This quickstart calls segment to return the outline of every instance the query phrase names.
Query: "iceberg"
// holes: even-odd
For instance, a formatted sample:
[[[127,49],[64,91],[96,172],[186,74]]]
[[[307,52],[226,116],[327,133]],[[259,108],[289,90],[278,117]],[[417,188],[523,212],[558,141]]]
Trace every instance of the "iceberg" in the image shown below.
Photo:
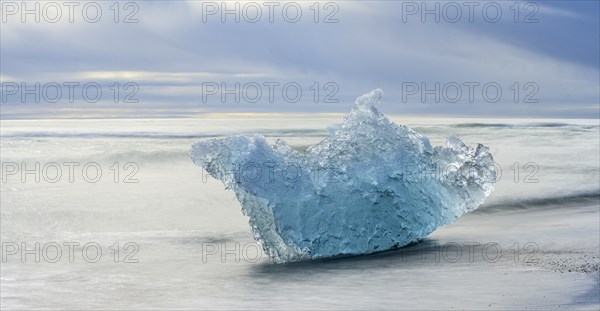
[[[405,126],[394,124],[377,109],[383,92],[377,89],[358,98],[343,123],[329,127],[329,136],[303,153],[293,149],[280,139],[271,147],[262,135],[234,135],[227,138],[202,140],[193,144],[189,153],[193,162],[224,183],[226,189],[234,191],[244,214],[248,216],[254,236],[268,256],[276,263],[374,253],[396,248],[422,240],[439,227],[453,222],[460,216],[476,209],[495,188],[496,172],[492,156],[487,147],[480,144],[473,148],[464,144],[459,136],[449,136],[445,146],[432,147],[428,138]]]

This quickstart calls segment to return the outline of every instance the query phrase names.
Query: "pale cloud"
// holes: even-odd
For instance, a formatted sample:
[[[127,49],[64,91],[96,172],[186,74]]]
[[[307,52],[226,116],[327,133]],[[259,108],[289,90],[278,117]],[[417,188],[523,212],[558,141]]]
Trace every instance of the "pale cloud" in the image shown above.
[[[139,71],[90,71],[88,72],[82,72],[72,73],[72,75],[75,79],[94,80],[101,80],[118,81],[123,80],[138,81],[142,82],[146,81],[157,82],[195,82],[201,80],[209,80],[243,78],[262,78],[270,76],[268,73],[228,73],[206,72],[161,72]]]

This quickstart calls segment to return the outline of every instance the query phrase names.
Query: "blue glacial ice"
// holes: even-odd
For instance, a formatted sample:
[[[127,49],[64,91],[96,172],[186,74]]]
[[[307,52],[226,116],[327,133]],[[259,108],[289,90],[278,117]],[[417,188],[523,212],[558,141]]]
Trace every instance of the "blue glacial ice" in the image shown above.
[[[373,253],[400,247],[423,239],[439,227],[453,222],[460,216],[476,209],[494,189],[496,173],[492,157],[487,148],[479,143],[475,149],[465,145],[457,135],[448,137],[445,147],[432,147],[428,138],[407,127],[390,122],[377,108],[383,92],[378,89],[358,98],[342,124],[329,127],[329,137],[301,153],[291,148],[283,141],[279,140],[271,147],[262,135],[247,136],[235,135],[222,139],[203,140],[193,144],[190,153],[193,162],[224,183],[226,189],[234,191],[242,207],[242,212],[247,215],[255,237],[275,263],[301,260]]]

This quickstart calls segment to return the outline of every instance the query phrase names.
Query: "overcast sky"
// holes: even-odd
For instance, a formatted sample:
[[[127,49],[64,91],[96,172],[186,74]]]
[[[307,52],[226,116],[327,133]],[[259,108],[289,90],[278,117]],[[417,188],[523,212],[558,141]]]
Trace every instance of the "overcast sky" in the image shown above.
[[[184,1],[120,2],[117,9],[113,1],[79,2],[70,7],[61,2],[39,2],[39,13],[21,14],[24,9],[35,10],[36,1],[23,8],[20,1],[2,1],[0,37],[2,96],[2,118],[46,117],[67,115],[116,117],[137,116],[192,116],[207,112],[346,112],[357,96],[376,88],[384,90],[382,109],[387,113],[436,116],[440,115],[502,117],[506,116],[598,118],[600,92],[599,1],[580,1],[480,2],[426,2],[376,1],[271,2],[229,1],[225,8],[218,2]],[[102,95],[96,95],[96,85],[102,86]],[[221,16],[224,8],[234,12]],[[230,91],[222,98],[223,87]],[[433,10],[424,16],[422,10]]]

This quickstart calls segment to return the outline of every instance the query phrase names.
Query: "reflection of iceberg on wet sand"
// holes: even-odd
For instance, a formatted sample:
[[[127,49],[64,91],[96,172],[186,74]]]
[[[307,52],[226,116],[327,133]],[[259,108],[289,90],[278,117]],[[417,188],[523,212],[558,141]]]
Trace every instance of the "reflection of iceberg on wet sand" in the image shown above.
[[[194,163],[204,168],[210,174],[224,183],[227,189],[233,189],[242,206],[243,213],[250,217],[250,223],[256,238],[274,261],[282,262],[347,255],[366,254],[399,247],[424,238],[440,226],[453,222],[460,216],[477,208],[494,189],[496,173],[491,155],[483,144],[471,149],[456,136],[449,136],[446,147],[432,147],[427,138],[405,126],[399,126],[389,121],[376,107],[382,95],[382,90],[375,90],[358,98],[343,124],[333,127],[329,137],[302,153],[290,148],[285,142],[279,141],[273,146],[269,146],[262,135],[247,136],[235,135],[228,138],[204,140],[193,144],[190,152]]]

